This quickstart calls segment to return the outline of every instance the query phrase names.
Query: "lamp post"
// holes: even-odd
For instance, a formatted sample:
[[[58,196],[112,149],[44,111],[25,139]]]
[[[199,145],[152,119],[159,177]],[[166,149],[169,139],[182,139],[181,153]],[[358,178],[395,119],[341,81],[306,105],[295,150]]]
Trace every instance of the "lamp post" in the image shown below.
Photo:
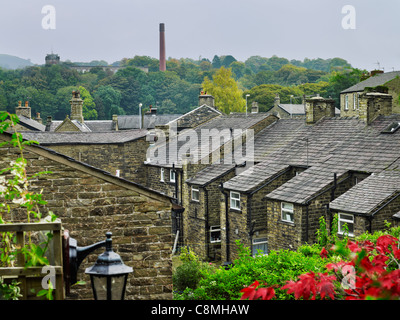
[[[248,113],[247,108],[247,99],[250,95],[251,94],[246,94],[245,98],[246,96],[246,118],[247,116],[247,111]]]
[[[122,261],[120,256],[112,250],[112,232],[107,232],[105,244],[106,249],[104,253],[99,256],[95,264],[85,270],[85,273],[90,275],[93,292],[95,300],[123,300],[128,276],[133,270],[132,268],[125,265]]]

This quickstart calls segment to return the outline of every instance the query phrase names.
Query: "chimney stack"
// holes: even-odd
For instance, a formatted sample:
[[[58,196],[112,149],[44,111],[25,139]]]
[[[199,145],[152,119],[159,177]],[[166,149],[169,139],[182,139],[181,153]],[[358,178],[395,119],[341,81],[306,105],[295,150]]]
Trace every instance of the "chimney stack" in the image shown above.
[[[199,106],[206,105],[210,107],[215,108],[214,103],[214,98],[213,96],[208,94],[205,92],[201,91],[200,95],[199,96]]]
[[[78,91],[73,91],[72,94],[72,99],[69,101],[71,105],[71,114],[70,119],[72,120],[76,120],[82,123],[84,122],[83,115],[83,101],[80,96],[80,92]]]
[[[335,109],[334,100],[330,98],[328,99],[322,97],[318,94],[317,96],[305,100],[305,106],[306,124],[313,124],[315,123],[324,117],[335,117]]]
[[[19,100],[19,104],[17,108],[16,109],[16,115],[19,116],[23,116],[30,119],[31,117],[31,108],[29,106],[29,102],[27,101],[25,101],[25,106],[22,106],[22,102],[20,101]]]
[[[160,33],[160,49],[159,66],[159,70],[162,71],[166,71],[166,60],[165,41],[165,27],[164,23],[160,23],[160,29],[159,27]]]

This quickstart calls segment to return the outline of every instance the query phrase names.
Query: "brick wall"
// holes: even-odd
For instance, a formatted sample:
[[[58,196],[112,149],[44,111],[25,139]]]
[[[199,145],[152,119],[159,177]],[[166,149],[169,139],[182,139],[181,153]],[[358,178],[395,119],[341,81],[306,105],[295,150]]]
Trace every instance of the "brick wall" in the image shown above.
[[[171,299],[172,271],[171,253],[172,247],[171,222],[171,206],[169,198],[142,188],[115,177],[106,175],[102,172],[76,162],[71,163],[66,158],[37,147],[28,147],[25,152],[25,157],[28,161],[29,174],[40,171],[48,170],[53,172],[32,180],[31,190],[38,192],[42,191],[44,199],[49,203],[41,210],[44,214],[51,209],[61,220],[64,228],[69,230],[71,237],[76,239],[79,246],[86,246],[105,239],[105,233],[110,230],[113,234],[113,248],[121,257],[126,265],[133,267],[133,274],[129,275],[126,293],[126,299]],[[93,299],[89,278],[84,273],[85,268],[93,264],[99,255],[105,249],[99,249],[84,260],[78,271],[78,280],[84,280],[87,284],[83,286],[75,286],[69,299]],[[8,161],[15,156],[14,149],[2,148],[1,152],[0,167],[5,167]]]

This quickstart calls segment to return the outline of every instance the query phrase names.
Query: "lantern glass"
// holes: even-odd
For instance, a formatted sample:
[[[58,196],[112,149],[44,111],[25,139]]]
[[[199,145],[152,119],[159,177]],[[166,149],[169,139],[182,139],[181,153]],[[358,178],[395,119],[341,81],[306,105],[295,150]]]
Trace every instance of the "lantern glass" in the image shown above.
[[[126,286],[127,274],[121,274],[123,275],[103,276],[92,276],[91,279],[93,287],[94,292],[97,300],[110,300],[108,297],[110,294],[111,300],[123,300],[124,296],[125,288]]]

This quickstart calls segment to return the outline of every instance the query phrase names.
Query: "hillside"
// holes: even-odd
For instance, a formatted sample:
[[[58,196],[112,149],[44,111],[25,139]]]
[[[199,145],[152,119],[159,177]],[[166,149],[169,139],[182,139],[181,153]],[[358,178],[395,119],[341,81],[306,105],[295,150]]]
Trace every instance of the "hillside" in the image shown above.
[[[0,67],[4,69],[14,69],[23,68],[29,66],[33,66],[34,64],[29,60],[24,59],[14,56],[6,54],[0,54]]]

